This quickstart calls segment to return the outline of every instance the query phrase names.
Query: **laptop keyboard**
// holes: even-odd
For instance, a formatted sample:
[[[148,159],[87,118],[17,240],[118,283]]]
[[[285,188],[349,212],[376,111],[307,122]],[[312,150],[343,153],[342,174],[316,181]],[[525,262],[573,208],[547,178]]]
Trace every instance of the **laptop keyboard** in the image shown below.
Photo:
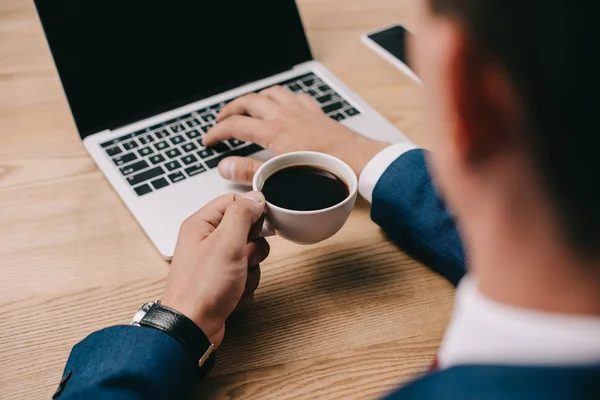
[[[209,129],[216,124],[216,117],[223,106],[232,100],[207,107],[151,127],[102,143],[102,147],[139,197],[186,179],[191,178],[217,166],[222,159],[231,156],[248,156],[264,149],[256,144],[231,139],[209,148],[202,146],[202,138]],[[358,115],[361,113],[312,72],[305,75],[279,83],[295,93],[303,92],[311,96],[328,116],[339,121]]]

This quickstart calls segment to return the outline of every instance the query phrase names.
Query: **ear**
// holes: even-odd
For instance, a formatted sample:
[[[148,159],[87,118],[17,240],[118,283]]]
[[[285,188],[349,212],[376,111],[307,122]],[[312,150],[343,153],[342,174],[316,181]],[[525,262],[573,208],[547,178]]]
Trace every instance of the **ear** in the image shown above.
[[[459,24],[453,23],[453,33],[452,47],[449,51],[448,75],[450,98],[454,115],[453,140],[460,157],[466,162],[482,162],[505,150],[512,142],[520,122],[518,99],[507,75],[502,67],[486,53],[472,37]]]

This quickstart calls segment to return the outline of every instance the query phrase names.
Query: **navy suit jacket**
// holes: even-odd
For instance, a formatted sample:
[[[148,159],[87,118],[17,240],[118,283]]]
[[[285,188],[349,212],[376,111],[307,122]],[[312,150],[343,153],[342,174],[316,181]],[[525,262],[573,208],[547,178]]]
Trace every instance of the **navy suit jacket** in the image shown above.
[[[74,347],[68,360],[56,397],[62,399],[186,399],[194,384],[194,362],[185,349],[173,338],[153,328],[118,326],[95,332]],[[423,150],[413,150],[399,157],[386,171],[376,185],[373,196],[372,217],[397,244],[456,285],[465,273],[465,258],[461,241],[453,220],[436,192],[427,170]],[[562,367],[526,367],[479,365],[464,365],[443,370],[420,378],[390,395],[389,399],[576,399],[600,399],[600,366]]]

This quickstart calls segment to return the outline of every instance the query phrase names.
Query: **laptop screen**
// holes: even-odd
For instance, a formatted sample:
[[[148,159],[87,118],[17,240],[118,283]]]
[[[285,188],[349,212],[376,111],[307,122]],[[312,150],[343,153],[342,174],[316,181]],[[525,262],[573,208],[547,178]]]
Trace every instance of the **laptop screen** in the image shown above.
[[[312,58],[295,2],[291,0],[35,0],[36,5],[76,123],[82,137],[106,129],[114,128],[273,74],[287,69]]]

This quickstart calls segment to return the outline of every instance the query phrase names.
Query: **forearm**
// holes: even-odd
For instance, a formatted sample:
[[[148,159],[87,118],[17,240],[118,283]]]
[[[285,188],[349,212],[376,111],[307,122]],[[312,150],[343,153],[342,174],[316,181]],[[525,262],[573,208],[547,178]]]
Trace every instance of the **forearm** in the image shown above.
[[[182,225],[161,302],[148,303],[134,315],[134,325],[113,327],[96,332],[74,347],[68,360],[57,396],[62,399],[183,399],[188,397],[193,387],[197,374],[207,374],[215,361],[212,352],[222,341],[225,329],[225,322],[232,312],[253,298],[260,276],[259,264],[268,256],[269,246],[264,238],[252,239],[250,233],[260,231],[266,202],[261,192],[250,192],[243,196],[224,195],[212,201],[188,218]]]
[[[456,285],[465,274],[465,258],[462,243],[454,221],[438,194],[429,175],[422,150],[409,150],[391,162],[380,176],[361,176],[362,192],[367,191],[372,203],[371,217],[399,246]],[[369,179],[375,180],[373,191],[368,191]],[[379,161],[385,163],[386,161],[383,156]],[[369,165],[364,173],[369,173]]]
[[[164,332],[150,328],[130,326],[116,326],[93,333],[73,348],[66,365],[64,375],[71,374],[58,398],[62,399],[160,399],[164,398],[177,399],[186,399],[194,386],[196,366],[187,350],[176,340]]]

